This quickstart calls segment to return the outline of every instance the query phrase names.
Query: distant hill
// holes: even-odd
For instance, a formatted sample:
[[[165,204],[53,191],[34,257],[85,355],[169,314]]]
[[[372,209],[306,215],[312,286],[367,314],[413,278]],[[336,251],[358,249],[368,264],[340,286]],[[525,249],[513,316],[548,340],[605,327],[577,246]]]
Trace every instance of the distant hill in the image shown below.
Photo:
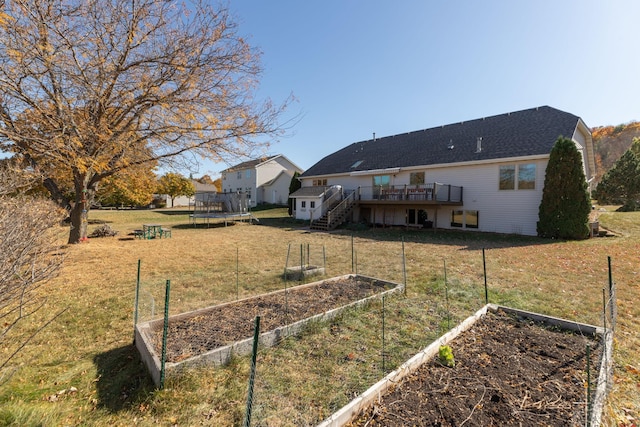
[[[599,182],[602,177],[630,147],[634,137],[640,137],[640,122],[633,121],[626,124],[622,124],[615,126],[609,126],[595,127],[591,129],[593,138],[596,168],[596,176],[595,183]]]

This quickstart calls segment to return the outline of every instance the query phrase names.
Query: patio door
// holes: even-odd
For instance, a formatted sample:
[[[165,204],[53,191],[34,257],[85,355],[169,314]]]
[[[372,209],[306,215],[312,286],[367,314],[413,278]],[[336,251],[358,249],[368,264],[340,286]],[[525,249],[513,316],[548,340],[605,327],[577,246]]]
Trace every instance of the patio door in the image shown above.
[[[378,175],[373,177],[373,199],[381,199],[383,194],[390,188],[390,182],[391,178],[390,175]]]

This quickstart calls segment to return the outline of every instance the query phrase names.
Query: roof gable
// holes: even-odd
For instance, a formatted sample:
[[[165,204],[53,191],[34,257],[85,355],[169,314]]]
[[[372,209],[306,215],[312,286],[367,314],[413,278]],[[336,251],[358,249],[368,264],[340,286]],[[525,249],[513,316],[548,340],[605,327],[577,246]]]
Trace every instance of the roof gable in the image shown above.
[[[235,165],[228,168],[220,172],[233,172],[241,170],[251,169],[255,168],[261,164],[266,162],[279,156],[278,154],[273,156],[261,157],[261,158],[249,160]]]
[[[535,108],[417,131],[354,143],[322,159],[301,175],[303,177],[393,168],[492,160],[497,159],[549,154],[559,135],[571,138],[580,119],[576,116],[547,106]]]
[[[237,164],[226,169],[220,172],[222,173],[226,173],[249,169],[255,169],[268,162],[274,160],[278,161],[284,168],[291,169],[295,171],[302,172],[302,170],[290,160],[281,154],[276,154],[278,155],[266,156],[256,159],[250,160]]]

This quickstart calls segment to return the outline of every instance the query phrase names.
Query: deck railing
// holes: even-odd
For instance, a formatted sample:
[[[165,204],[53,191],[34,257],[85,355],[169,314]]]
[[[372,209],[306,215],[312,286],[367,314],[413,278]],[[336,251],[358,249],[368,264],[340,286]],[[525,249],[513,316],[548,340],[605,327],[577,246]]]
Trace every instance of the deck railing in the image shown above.
[[[428,183],[430,184],[391,186],[381,186],[359,187],[357,191],[357,198],[361,201],[432,201],[441,202],[462,203],[463,187],[439,183]]]
[[[314,208],[310,210],[310,222],[321,217],[324,213],[334,205],[342,200],[343,196],[343,192],[342,187],[337,187],[333,188],[328,188],[326,192],[332,192],[325,199],[321,205]]]

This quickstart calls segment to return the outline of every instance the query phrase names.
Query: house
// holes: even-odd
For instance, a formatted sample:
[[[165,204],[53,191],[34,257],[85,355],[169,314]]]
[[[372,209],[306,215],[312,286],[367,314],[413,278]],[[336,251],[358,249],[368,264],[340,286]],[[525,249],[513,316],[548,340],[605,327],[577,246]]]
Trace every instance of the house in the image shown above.
[[[546,106],[535,108],[396,135],[354,143],[320,160],[300,176],[302,188],[291,195],[295,200],[295,218],[310,220],[313,228],[330,229],[347,220],[385,226],[431,227],[529,235],[537,235],[536,226],[547,164],[555,141],[561,136],[571,138],[582,155],[582,164],[588,183],[596,175],[591,132],[580,117]]]
[[[291,180],[295,172],[302,173],[301,169],[283,155],[275,155],[243,162],[222,171],[222,188],[224,193],[239,192],[245,192],[250,202],[250,206],[266,203],[287,205]]]
[[[195,196],[190,196],[192,197],[182,195],[174,198],[173,205],[172,204],[170,195],[162,194],[163,195],[158,195],[158,199],[164,200],[166,206],[171,207],[188,207],[193,205],[195,201]],[[216,186],[212,184],[204,184],[196,180],[192,179],[191,181],[194,186],[196,193],[208,192],[209,193],[216,193],[217,191]]]

